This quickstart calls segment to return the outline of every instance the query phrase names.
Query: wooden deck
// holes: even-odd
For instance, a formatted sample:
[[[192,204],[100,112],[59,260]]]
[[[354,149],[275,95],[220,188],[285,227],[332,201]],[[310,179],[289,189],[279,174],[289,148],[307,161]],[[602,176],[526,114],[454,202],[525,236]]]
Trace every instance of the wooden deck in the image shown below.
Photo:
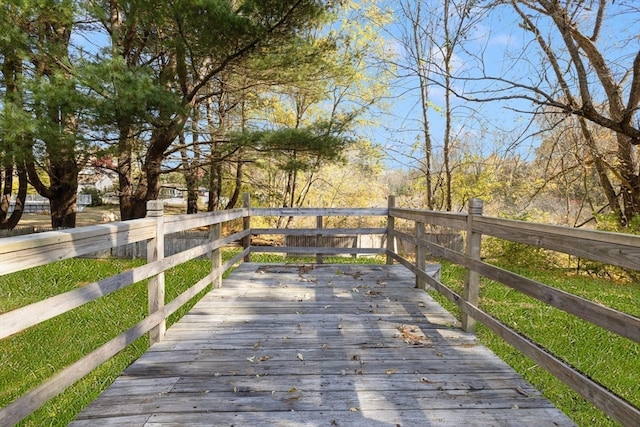
[[[574,424],[490,351],[476,343],[475,337],[458,330],[455,320],[426,293],[414,288],[414,276],[402,266],[342,265],[317,265],[303,266],[244,263],[224,281],[223,288],[213,290],[198,303],[189,314],[167,331],[166,338],[125,370],[122,376],[78,416],[71,426],[100,425],[154,426],[158,425],[249,426],[563,426]]]

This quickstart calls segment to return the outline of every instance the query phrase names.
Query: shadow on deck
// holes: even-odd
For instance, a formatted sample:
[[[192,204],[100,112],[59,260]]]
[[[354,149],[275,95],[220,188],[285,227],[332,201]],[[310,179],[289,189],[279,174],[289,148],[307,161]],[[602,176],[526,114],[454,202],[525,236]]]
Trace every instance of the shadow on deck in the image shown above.
[[[281,265],[244,263],[225,280],[222,288],[211,291],[180,321],[168,330],[164,341],[151,347],[145,355],[126,369],[110,388],[81,412],[72,426],[95,425],[152,426],[156,425],[345,426],[464,426],[526,426],[575,425],[488,349],[476,344],[475,336],[461,332],[454,319],[426,293],[414,287],[414,274],[400,265]]]

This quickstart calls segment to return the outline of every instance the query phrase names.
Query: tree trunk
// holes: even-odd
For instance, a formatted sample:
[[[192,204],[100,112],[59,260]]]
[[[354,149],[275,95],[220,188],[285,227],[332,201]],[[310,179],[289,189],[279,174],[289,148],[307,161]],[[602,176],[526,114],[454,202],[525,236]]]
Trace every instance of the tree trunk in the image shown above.
[[[425,58],[425,53],[421,44],[422,37],[421,32],[421,13],[420,2],[416,2],[416,17],[414,22],[412,22],[413,39],[415,51],[415,58],[420,88],[422,121],[422,131],[423,135],[425,156],[424,161],[424,172],[426,188],[426,196],[427,208],[431,210],[434,208],[434,203],[432,167],[432,158],[433,154],[432,139],[428,112],[429,104],[429,77],[428,58]]]
[[[76,224],[77,202],[77,195],[76,191],[60,191],[58,196],[49,199],[51,212],[51,223],[53,229],[74,228]]]
[[[236,205],[239,199],[242,187],[243,166],[243,162],[241,159],[236,162],[236,168],[235,187],[231,197],[228,204],[227,203],[226,209],[233,209]]]
[[[594,161],[594,165],[602,188],[610,208],[613,212],[617,214],[622,222],[622,211],[614,188],[609,178],[607,171],[607,167],[602,154],[598,149],[592,133],[589,129],[585,118],[578,118],[582,134],[589,149],[589,151]]]
[[[208,187],[209,195],[207,210],[210,212],[217,210],[220,202],[222,181],[222,173],[221,162],[215,159],[211,159],[209,183]]]
[[[632,154],[632,149],[631,138],[625,135],[617,133],[619,170],[621,184],[621,196],[623,216],[621,225],[626,226],[632,218],[640,213],[640,178],[637,172],[637,166]]]
[[[187,189],[187,214],[198,214],[198,188],[197,181],[189,178],[185,176]]]
[[[27,174],[24,166],[18,166],[15,168],[18,181],[18,191],[16,195],[15,204],[13,212],[7,217],[9,213],[10,200],[13,189],[13,178],[14,168],[6,165],[3,172],[5,174],[4,181],[4,189],[0,203],[0,229],[14,229],[20,220],[24,211],[24,206],[27,193]]]
[[[3,141],[3,152],[0,152],[0,159],[4,159],[0,165],[0,187],[3,191],[0,201],[0,229],[13,229],[21,219],[27,192],[27,176],[23,161],[17,161],[15,147],[20,144],[18,140],[4,136]],[[5,86],[5,97],[4,104],[14,105],[18,109],[24,109],[21,94],[17,82],[23,71],[21,63],[16,57],[15,52],[5,52],[2,70]],[[18,191],[13,212],[9,216],[10,200],[13,193],[14,171],[18,179]]]

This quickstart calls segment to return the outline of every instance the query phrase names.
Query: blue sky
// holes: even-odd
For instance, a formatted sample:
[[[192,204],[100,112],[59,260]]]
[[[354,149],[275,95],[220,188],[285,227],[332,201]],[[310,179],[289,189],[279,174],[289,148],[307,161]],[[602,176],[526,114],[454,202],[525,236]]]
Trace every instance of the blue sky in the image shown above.
[[[495,151],[504,150],[513,143],[518,142],[517,152],[524,156],[530,156],[538,142],[534,139],[520,137],[518,130],[526,128],[528,120],[525,116],[514,113],[505,103],[474,103],[453,99],[454,111],[454,135],[475,151],[487,155]],[[388,163],[391,167],[411,167],[416,165],[411,155],[423,155],[418,151],[414,151],[412,147],[421,136],[421,119],[422,113],[418,79],[414,76],[408,76],[393,82],[393,94],[398,97],[391,102],[392,106],[389,114],[381,113],[383,123],[387,124],[372,130],[371,138],[385,147],[390,159]],[[513,20],[497,14],[488,19],[476,24],[468,35],[467,49],[484,51],[485,66],[488,74],[502,75],[503,60],[502,56],[505,49],[516,49],[521,48],[522,41],[517,39],[513,33]],[[432,106],[429,111],[429,117],[435,152],[441,151],[444,131],[444,89],[433,85],[429,90],[429,95]],[[392,27],[388,42],[397,45],[392,49],[399,56],[404,55],[402,45],[392,37],[398,37],[399,29]],[[460,55],[454,58],[454,67],[471,69],[478,66],[467,61]],[[473,90],[472,86],[467,86],[465,91]],[[457,90],[462,90],[460,84],[456,84]],[[524,110],[528,106],[520,105]]]

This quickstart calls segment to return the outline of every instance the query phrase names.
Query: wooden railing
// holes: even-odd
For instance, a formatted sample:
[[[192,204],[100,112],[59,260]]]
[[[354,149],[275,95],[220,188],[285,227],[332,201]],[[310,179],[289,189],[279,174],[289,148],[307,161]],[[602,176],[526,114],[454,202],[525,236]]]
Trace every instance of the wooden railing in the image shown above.
[[[411,270],[416,274],[419,286],[430,286],[460,308],[463,314],[463,329],[473,332],[475,320],[479,322],[531,359],[539,366],[558,378],[612,418],[624,425],[640,426],[640,409],[585,375],[534,342],[479,308],[479,276],[486,277],[618,335],[640,344],[640,318],[604,306],[598,303],[582,298],[484,262],[480,259],[482,236],[490,236],[635,270],[640,270],[640,237],[636,236],[509,220],[482,216],[482,201],[475,199],[471,200],[468,214],[423,211],[395,208],[391,197],[389,208],[390,223],[400,220],[414,222],[416,232],[410,235],[393,229],[389,231],[388,240],[400,238],[413,242],[418,247],[415,264],[395,252],[388,252],[391,257]],[[459,294],[427,274],[421,266],[424,261],[422,252],[427,250],[439,258],[465,267],[467,271],[463,295]],[[461,230],[466,233],[465,255],[429,242],[423,237],[425,224]]]
[[[195,215],[163,216],[162,202],[151,200],[148,204],[148,216],[144,219],[91,226],[73,229],[0,239],[0,276],[66,259],[94,253],[134,242],[147,241],[147,264],[29,305],[21,307],[0,315],[0,340],[148,278],[149,315],[137,323],[0,410],[0,425],[7,426],[17,423],[55,396],[111,358],[137,339],[148,333],[152,344],[162,339],[167,318],[209,285],[220,286],[223,273],[249,253],[249,248],[225,263],[221,262],[220,248],[248,236],[250,231],[246,229],[225,237],[221,236],[221,227],[225,223],[249,216],[248,209],[239,209]],[[173,300],[165,303],[164,298],[164,271],[205,254],[209,254],[211,261],[211,272]],[[164,257],[164,235],[198,227],[209,227],[210,238],[209,242],[168,257]]]
[[[482,202],[472,200],[468,213],[450,213],[396,208],[393,196],[387,208],[353,209],[251,208],[245,196],[244,208],[196,215],[163,216],[162,202],[148,202],[148,218],[4,239],[0,239],[0,276],[61,260],[93,253],[133,242],[147,241],[148,264],[0,315],[0,340],[142,280],[148,279],[149,316],[0,410],[0,425],[12,425],[22,419],[143,335],[149,333],[151,343],[162,340],[167,318],[209,285],[220,286],[222,274],[237,262],[248,261],[253,252],[291,252],[314,255],[319,263],[326,256],[341,254],[386,254],[387,263],[399,262],[415,273],[417,287],[435,289],[459,307],[463,314],[463,327],[471,332],[477,320],[623,425],[640,425],[640,410],[479,308],[479,277],[484,276],[635,342],[640,343],[640,318],[623,313],[483,262],[480,257],[483,235],[531,245],[640,271],[640,237],[576,229],[486,217],[482,216]],[[294,247],[252,246],[250,237],[261,235],[314,235],[318,237],[347,234],[380,234],[386,237],[386,247],[374,248]],[[211,273],[170,302],[164,302],[164,271],[204,254],[211,258]],[[468,270],[464,291],[461,296],[426,271],[426,252],[464,267]],[[206,243],[173,255],[164,257],[163,235],[200,227],[209,227],[210,240]],[[465,253],[443,247],[425,238],[427,225],[457,230],[466,235]],[[251,227],[251,217],[315,217],[316,228],[283,229]],[[386,220],[386,227],[327,228],[324,223],[327,217],[380,217],[380,223]],[[243,251],[223,265],[219,249],[235,241],[242,241]],[[396,239],[402,239],[415,245],[415,260],[410,260],[396,251]],[[231,221],[242,222],[242,231],[223,237],[221,231],[222,225]],[[412,223],[415,233],[401,232],[397,222]]]

